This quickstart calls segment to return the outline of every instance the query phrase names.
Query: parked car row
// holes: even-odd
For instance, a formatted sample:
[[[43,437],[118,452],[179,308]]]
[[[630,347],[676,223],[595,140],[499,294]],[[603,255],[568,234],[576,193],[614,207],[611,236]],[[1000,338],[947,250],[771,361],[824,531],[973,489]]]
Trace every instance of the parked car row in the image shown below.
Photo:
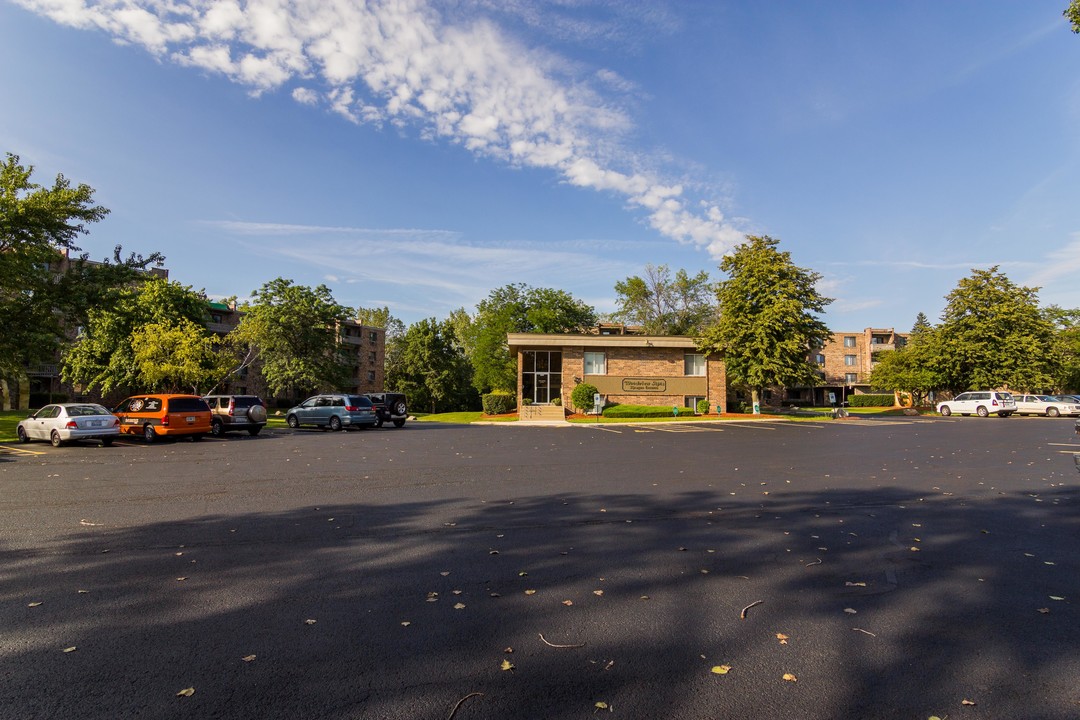
[[[139,435],[147,442],[154,442],[160,436],[187,436],[196,442],[208,434],[219,437],[230,431],[246,431],[254,437],[268,424],[265,403],[259,397],[251,395],[218,395],[144,394],[128,397],[111,411],[97,403],[62,403],[48,405],[17,424],[17,434],[20,441],[45,440],[56,446],[79,440],[95,440],[107,447],[119,435]],[[325,427],[335,431],[352,428],[380,427],[386,419],[400,429],[408,416],[405,395],[399,393],[378,393],[371,396],[358,394],[323,394],[314,396],[286,412],[286,423],[293,428],[304,426]]]
[[[966,416],[973,414],[985,417],[991,414],[1007,417],[1014,413],[1021,415],[1039,415],[1054,417],[1065,415],[1072,416],[1080,416],[1080,398],[1069,395],[1054,396],[1022,394],[1014,395],[1008,392],[996,391],[975,391],[958,394],[954,399],[942,402],[937,405],[937,411],[944,416],[959,414]]]

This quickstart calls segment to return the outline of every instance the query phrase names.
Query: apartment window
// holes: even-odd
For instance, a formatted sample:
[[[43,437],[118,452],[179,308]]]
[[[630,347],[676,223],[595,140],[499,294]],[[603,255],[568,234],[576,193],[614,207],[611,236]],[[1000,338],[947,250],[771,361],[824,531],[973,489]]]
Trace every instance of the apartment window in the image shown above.
[[[857,384],[858,380],[858,373],[845,373],[845,383],[849,385]]]
[[[704,355],[699,353],[686,353],[684,356],[684,374],[687,376],[706,376],[706,367]]]
[[[376,362],[376,352],[374,351],[370,351],[369,354],[369,363],[371,364],[375,364]]]
[[[377,331],[372,331],[369,336],[371,345],[374,345],[378,343],[378,335]]]
[[[855,366],[857,363],[857,355],[845,355],[844,359],[845,365],[850,366]]]
[[[584,352],[584,373],[587,375],[606,375],[606,354],[603,352]]]
[[[844,347],[848,348],[852,348],[856,347],[856,336],[844,336]]]
[[[815,360],[818,365],[824,365],[825,363],[825,355],[820,353],[815,356]]]
[[[368,371],[367,376],[368,382],[372,384],[375,380],[375,372],[373,371]]]

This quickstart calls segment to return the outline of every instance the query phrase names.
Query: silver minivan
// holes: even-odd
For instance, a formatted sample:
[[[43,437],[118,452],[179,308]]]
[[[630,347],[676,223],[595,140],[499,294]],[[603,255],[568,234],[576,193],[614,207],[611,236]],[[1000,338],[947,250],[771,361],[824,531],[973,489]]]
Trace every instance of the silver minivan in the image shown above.
[[[937,406],[937,411],[945,417],[955,413],[966,416],[974,414],[984,417],[995,413],[1001,417],[1007,417],[1017,411],[1017,405],[1011,393],[999,391],[974,391],[962,393],[951,400],[941,402]]]
[[[326,427],[334,431],[351,428],[361,428],[374,427],[377,422],[377,415],[370,399],[361,395],[325,394],[311,397],[300,404],[288,410],[286,419],[289,427],[296,428],[307,425],[311,426]]]

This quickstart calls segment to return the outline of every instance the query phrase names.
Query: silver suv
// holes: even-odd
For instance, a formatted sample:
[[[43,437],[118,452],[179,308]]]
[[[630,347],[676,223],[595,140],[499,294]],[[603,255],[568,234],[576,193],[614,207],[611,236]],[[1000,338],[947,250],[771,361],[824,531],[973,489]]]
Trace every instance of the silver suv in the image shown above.
[[[993,413],[1003,417],[1007,417],[1017,411],[1017,405],[1011,393],[998,391],[975,391],[962,393],[951,400],[942,402],[937,405],[937,411],[944,416],[948,416],[954,413],[966,416],[973,414],[985,417]]]
[[[215,437],[222,437],[225,432],[245,430],[252,436],[258,435],[267,422],[267,411],[261,398],[251,395],[210,395],[204,397],[211,410],[211,434]]]

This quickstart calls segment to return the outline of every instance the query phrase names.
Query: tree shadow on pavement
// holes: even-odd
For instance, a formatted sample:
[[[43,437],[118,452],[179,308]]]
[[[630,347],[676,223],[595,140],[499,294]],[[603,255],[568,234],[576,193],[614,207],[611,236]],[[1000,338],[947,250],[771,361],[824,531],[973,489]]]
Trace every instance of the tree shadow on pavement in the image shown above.
[[[89,528],[68,537],[62,551],[0,549],[0,717],[160,718],[446,718],[460,699],[455,718],[579,718],[609,705],[615,717],[920,718],[1075,718],[1080,711],[1080,630],[1077,549],[1080,526],[1074,487],[1056,492],[963,498],[942,492],[924,496],[895,488],[762,494],[696,490],[664,496],[630,493],[543,495],[452,508],[436,501],[378,505],[361,503],[150,524],[126,529]]]

